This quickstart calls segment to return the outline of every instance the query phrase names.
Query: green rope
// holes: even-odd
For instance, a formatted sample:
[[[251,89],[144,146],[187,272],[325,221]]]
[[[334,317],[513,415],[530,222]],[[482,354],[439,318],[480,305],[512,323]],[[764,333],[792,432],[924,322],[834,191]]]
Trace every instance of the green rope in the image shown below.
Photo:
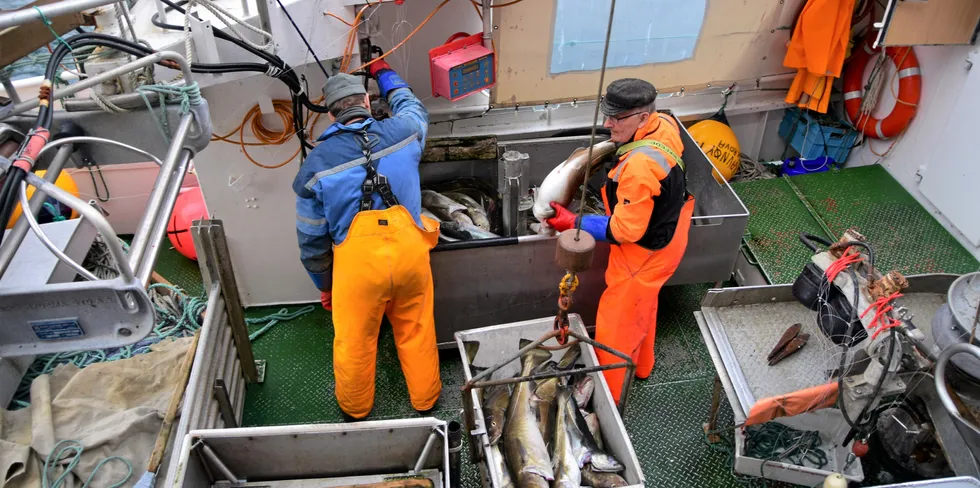
[[[196,81],[189,84],[180,86],[155,84],[139,86],[136,90],[143,100],[164,140],[168,143],[170,142],[170,131],[166,108],[167,97],[172,97],[181,99],[179,113],[184,114],[190,111],[191,106],[201,105],[203,99],[201,95],[199,86]],[[161,109],[159,114],[154,110],[148,97],[147,93],[155,93],[159,95]]]
[[[60,209],[53,205],[49,202],[44,202],[42,207],[46,208],[53,217],[53,221],[57,222],[66,220],[65,217],[61,214]]]
[[[55,39],[68,48],[70,52],[74,52],[72,48],[52,27],[52,22],[47,18],[43,12],[38,6],[32,7],[37,11],[42,21],[48,29]]]
[[[733,427],[724,429],[720,429],[713,431],[704,431],[703,436],[703,440],[710,450],[722,454],[726,456],[727,465],[732,475],[737,482],[746,487],[751,488],[758,486],[763,488],[767,488],[768,484],[766,478],[745,475],[735,472],[734,467],[735,450],[734,447],[734,439],[728,436]],[[713,442],[709,439],[711,435],[716,435],[721,440],[718,442]]]
[[[316,309],[311,305],[302,308],[290,313],[286,307],[275,313],[259,318],[247,318],[246,323],[250,325],[259,324],[268,322],[266,325],[249,335],[250,341],[254,341],[273,327],[281,322],[289,321],[312,312]]]
[[[62,440],[56,444],[52,451],[47,456],[42,473],[42,488],[61,488],[79,462],[84,449],[80,442],[73,440]],[[127,482],[132,474],[132,464],[127,460],[118,456],[111,456],[100,461],[82,486],[82,488],[88,488],[99,470],[107,463],[114,460],[122,461],[128,467],[128,474],[122,479],[107,488],[117,488]],[[71,451],[75,451],[64,471],[53,483],[49,483],[48,479],[50,471]],[[69,444],[59,449],[61,444]]]
[[[769,422],[756,426],[746,427],[746,455],[764,460],[779,462],[784,459],[798,466],[812,465],[819,469],[825,467],[829,461],[827,453],[819,447],[822,443],[818,432],[797,430],[776,422]]]

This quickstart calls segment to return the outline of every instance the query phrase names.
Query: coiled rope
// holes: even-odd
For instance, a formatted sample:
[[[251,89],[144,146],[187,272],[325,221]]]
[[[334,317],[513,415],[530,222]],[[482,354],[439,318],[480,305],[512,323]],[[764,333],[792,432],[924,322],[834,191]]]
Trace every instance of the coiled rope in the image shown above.
[[[42,488],[61,488],[66,485],[66,481],[79,462],[84,449],[80,442],[73,440],[62,440],[56,444],[45,460],[42,473]],[[132,464],[127,460],[118,456],[110,456],[99,462],[81,488],[88,488],[99,470],[107,463],[116,460],[123,462],[128,467],[128,474],[122,479],[106,488],[118,488],[128,481],[132,474]],[[74,451],[73,455],[65,460],[70,459],[62,474],[50,482],[48,478],[55,475],[51,472],[70,451]],[[67,444],[66,446],[59,449],[62,444]],[[72,485],[68,482],[67,486]]]

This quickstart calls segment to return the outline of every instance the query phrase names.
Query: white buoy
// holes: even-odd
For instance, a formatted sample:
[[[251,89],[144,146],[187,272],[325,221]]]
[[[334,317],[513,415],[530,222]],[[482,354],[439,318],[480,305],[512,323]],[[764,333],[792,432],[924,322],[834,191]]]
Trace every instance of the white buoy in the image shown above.
[[[848,484],[847,480],[839,473],[833,473],[826,478],[823,484],[823,488],[847,488]]]

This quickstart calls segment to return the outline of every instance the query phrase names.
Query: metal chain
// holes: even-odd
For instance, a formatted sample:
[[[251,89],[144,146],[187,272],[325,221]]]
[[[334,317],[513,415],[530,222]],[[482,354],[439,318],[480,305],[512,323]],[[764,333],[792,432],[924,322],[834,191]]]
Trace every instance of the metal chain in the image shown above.
[[[556,315],[554,323],[554,329],[560,333],[557,338],[558,344],[564,346],[568,338],[568,331],[569,325],[568,312],[572,303],[572,296],[579,283],[578,277],[573,272],[568,272],[562,279],[559,284],[558,314]]]

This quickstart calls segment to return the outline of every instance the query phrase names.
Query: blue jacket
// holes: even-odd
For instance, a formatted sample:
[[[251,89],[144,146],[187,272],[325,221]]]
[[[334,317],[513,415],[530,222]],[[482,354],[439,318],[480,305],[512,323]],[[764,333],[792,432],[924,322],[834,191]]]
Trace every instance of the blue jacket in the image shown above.
[[[347,125],[333,123],[318,139],[319,143],[303,163],[293,183],[293,189],[296,194],[296,226],[302,264],[320,291],[330,291],[332,284],[333,245],[343,243],[355,215],[359,210],[362,184],[366,177],[362,152],[354,131],[366,128],[370,138],[379,140],[372,150],[378,173],[385,175],[399,204],[405,207],[422,229],[419,165],[428,127],[428,113],[422,104],[408,88],[399,88],[389,92],[387,97],[393,113],[392,117],[379,121],[372,118]],[[375,193],[373,209],[383,209],[380,197]]]

